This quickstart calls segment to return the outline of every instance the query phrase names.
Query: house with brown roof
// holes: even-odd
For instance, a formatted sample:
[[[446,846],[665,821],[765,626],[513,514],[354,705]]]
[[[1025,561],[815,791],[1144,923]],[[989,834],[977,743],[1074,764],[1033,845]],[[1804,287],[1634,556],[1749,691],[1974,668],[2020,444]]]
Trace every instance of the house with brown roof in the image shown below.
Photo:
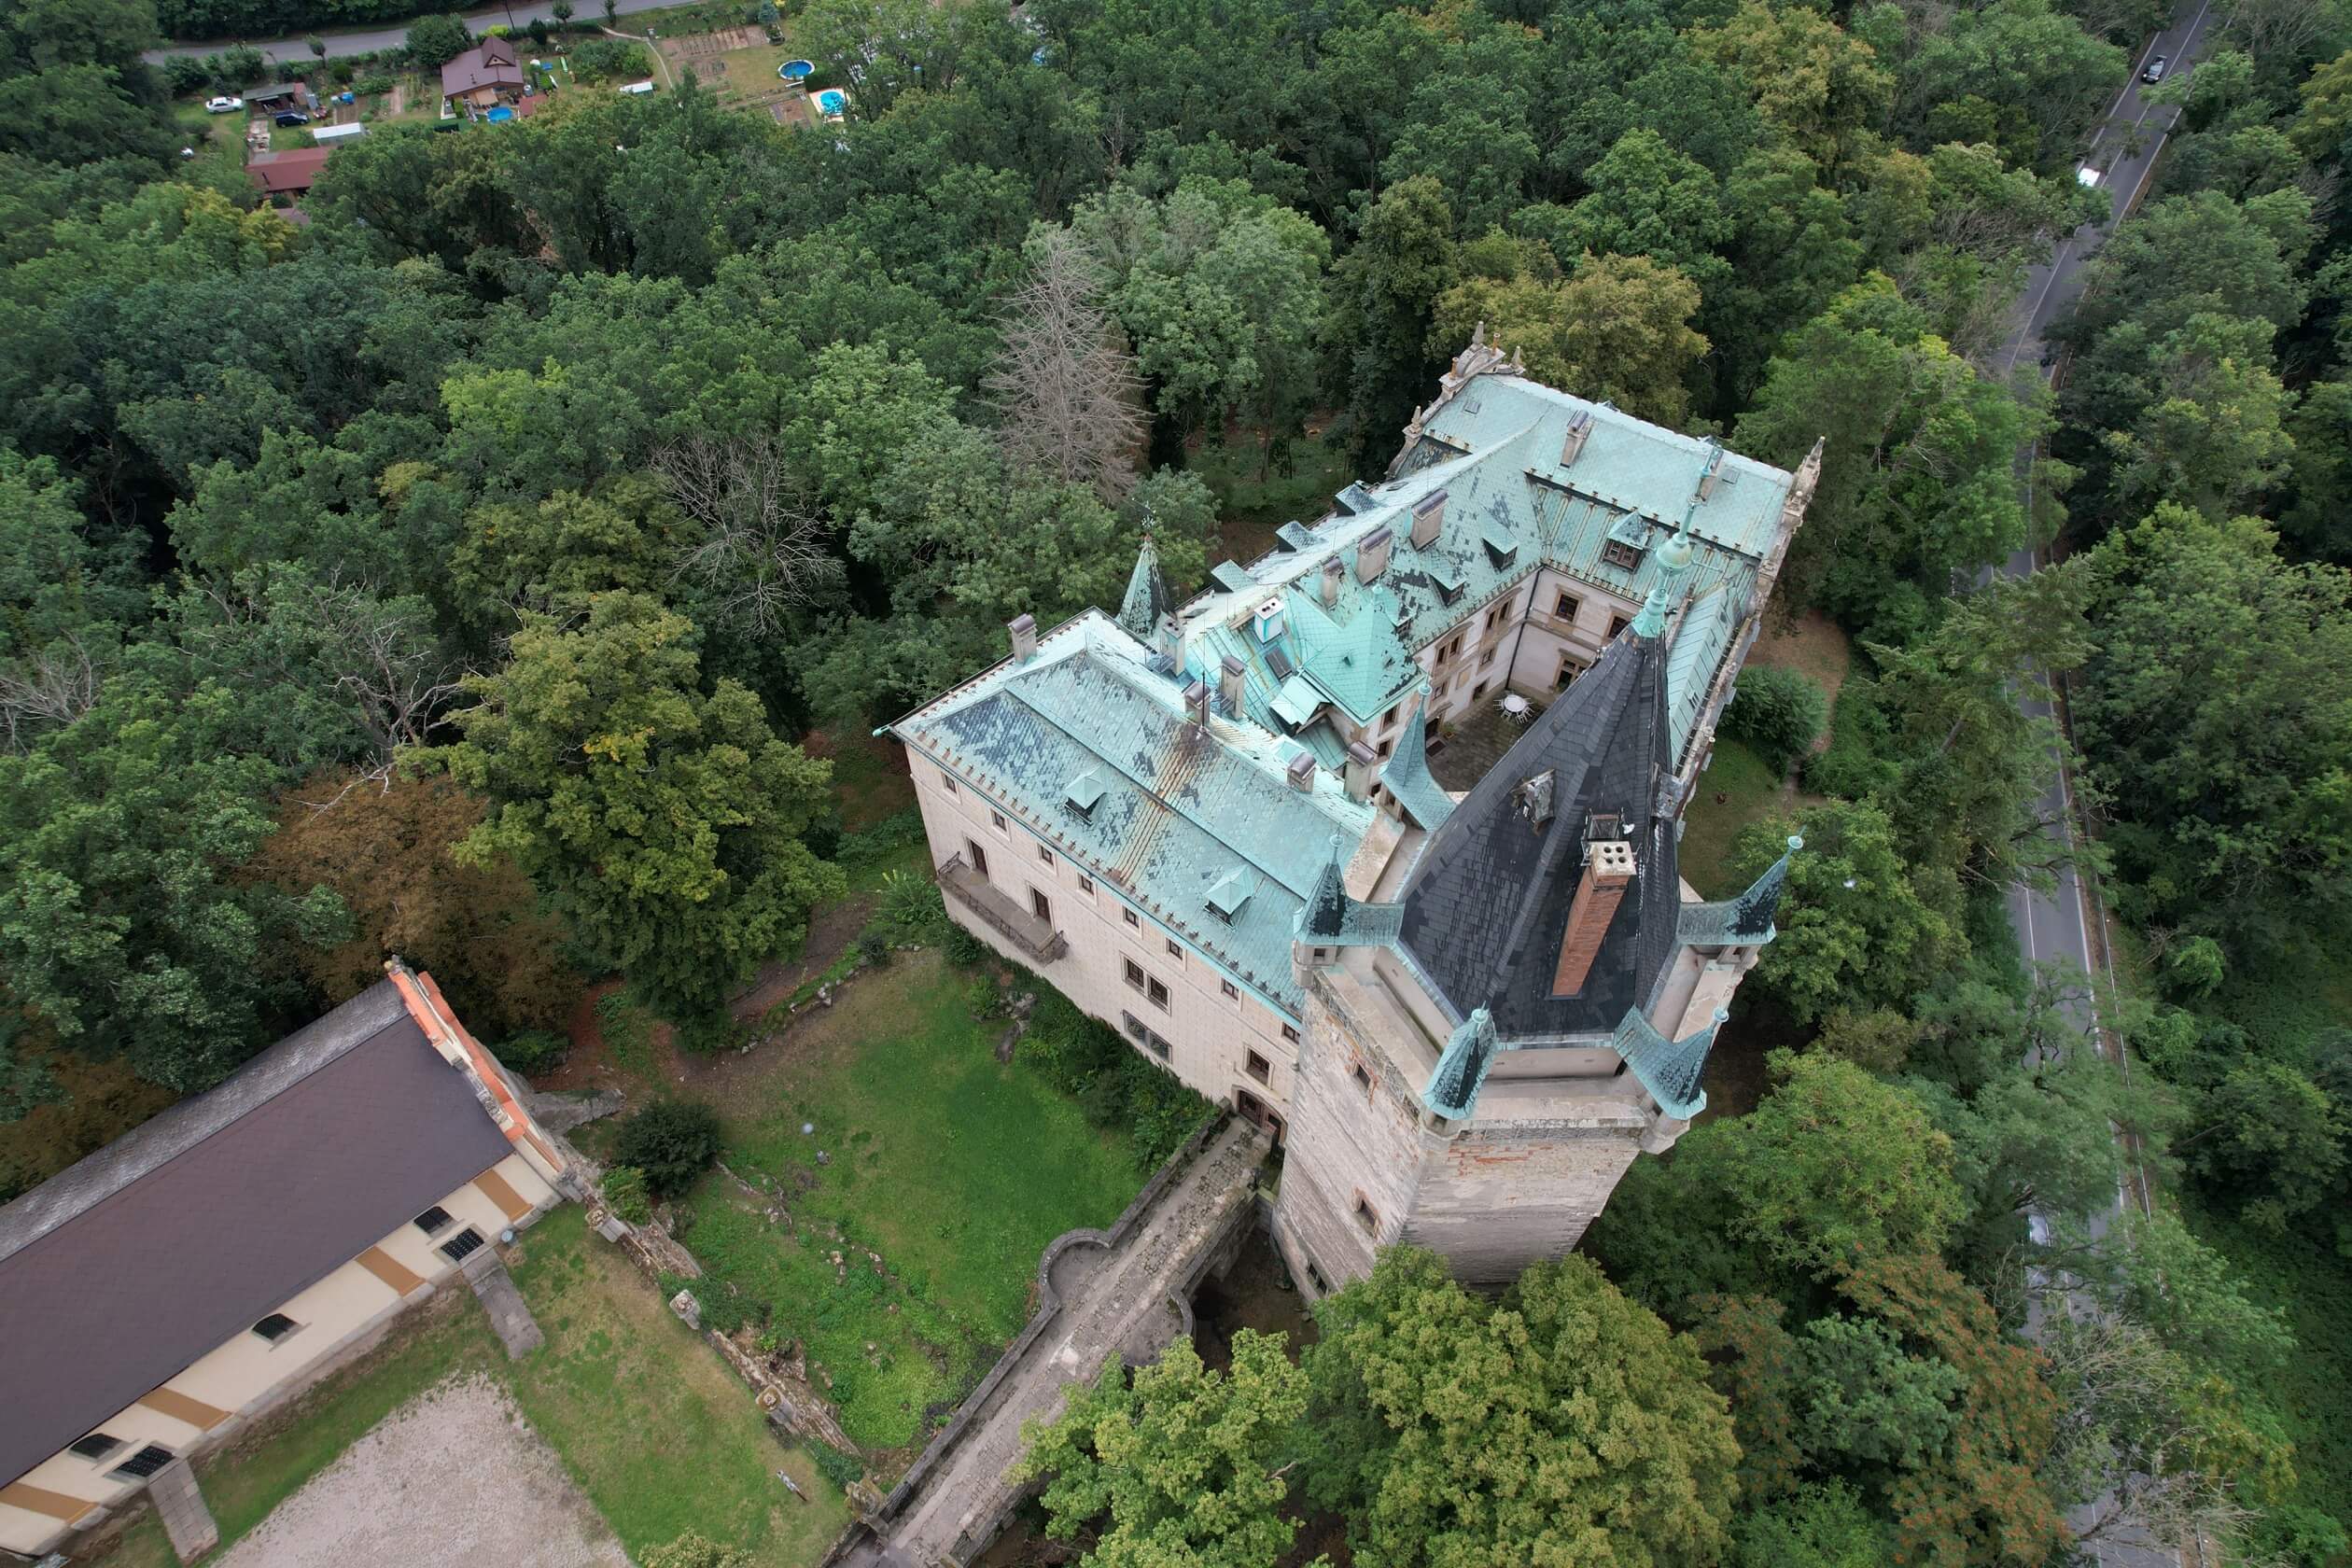
[[[512,103],[522,96],[528,80],[511,39],[491,36],[442,65],[441,81],[444,97],[457,104],[475,108],[486,108],[499,103]]]
[[[245,165],[248,176],[264,196],[300,197],[313,187],[334,148],[330,147],[314,147],[277,152],[256,153]]]
[[[393,960],[385,980],[261,1053],[215,1089],[179,1103],[1,1209],[0,1212],[0,1555],[45,1553],[152,1489],[179,1546],[175,1502],[197,1497],[187,1460],[371,1346],[399,1315],[453,1280],[502,1273],[498,1243],[560,1200],[566,1156],[525,1110],[519,1087],[459,1022],[431,978]]]

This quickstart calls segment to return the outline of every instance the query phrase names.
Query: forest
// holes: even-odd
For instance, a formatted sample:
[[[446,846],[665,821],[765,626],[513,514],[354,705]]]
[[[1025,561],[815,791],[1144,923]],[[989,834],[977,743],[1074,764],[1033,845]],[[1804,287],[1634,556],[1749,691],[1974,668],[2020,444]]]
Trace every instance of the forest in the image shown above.
[[[693,1045],[727,1040],[726,1000],[846,886],[825,736],[868,730],[998,656],[1005,621],[1116,602],[1146,521],[1180,589],[1225,552],[1219,475],[1279,476],[1324,456],[1371,477],[1473,327],[1521,350],[1532,376],[1792,468],[1820,436],[1827,457],[1774,613],[1827,615],[1857,651],[1793,819],[1757,825],[1742,854],[1758,871],[1792,827],[1809,845],[1739,1020],[1777,1043],[1762,1103],[1638,1166],[1578,1257],[1483,1302],[1403,1252],[1333,1314],[1304,1371],[1253,1351],[1231,1379],[1175,1365],[1074,1407],[1046,1507],[1150,1535],[1180,1504],[1099,1475],[1099,1424],[1182,1449],[1192,1411],[1265,1398],[1210,1468],[1233,1482],[1232,1536],[1198,1561],[1256,1562],[1286,1486],[1345,1516],[1361,1562],[1532,1561],[1586,1523],[1612,1523],[1595,1563],[2053,1564],[2129,1510],[2248,1563],[2340,1564],[2352,1537],[2352,4],[2246,0],[2216,14],[2194,70],[2143,92],[2181,114],[2156,174],[2055,335],[2063,376],[2001,355],[2027,271],[2116,197],[2075,178],[2089,135],[2168,13],[2152,0],[816,0],[788,10],[810,55],[857,84],[845,122],[810,131],[725,109],[709,91],[573,92],[509,127],[376,132],[337,149],[295,225],[183,147],[150,0],[12,0],[0,38],[0,1123],[73,1113],[80,1146],[0,1155],[4,1199],[368,984],[387,950],[432,970],[486,1041],[560,1027],[587,979],[616,974]],[[2094,835],[2077,853],[2120,916],[2119,985],[2022,964],[2000,899],[2053,870],[2035,805],[2060,743]],[[1511,1413],[1574,1399],[1628,1425],[1532,1509],[1438,1485],[1446,1453],[1491,1442],[1540,1471],[1567,1439]],[[1470,1412],[1392,1364],[1413,1323],[1493,1397]],[[2110,1123],[2128,1131],[2162,1201],[2094,1235],[2123,1171]],[[2119,1080],[2061,1005],[2084,987],[2143,1071]],[[2062,1280],[2107,1309],[2020,1342]],[[2056,563],[2017,582],[1979,575],[2031,542]],[[2048,687],[2065,696],[2067,736],[2012,700]]]

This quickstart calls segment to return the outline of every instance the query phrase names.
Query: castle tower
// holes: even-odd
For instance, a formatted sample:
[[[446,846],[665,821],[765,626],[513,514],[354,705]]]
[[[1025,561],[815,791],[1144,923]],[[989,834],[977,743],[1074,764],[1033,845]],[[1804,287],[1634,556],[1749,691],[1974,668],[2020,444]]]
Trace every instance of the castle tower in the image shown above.
[[[1770,933],[1785,861],[1739,901],[1686,903],[1676,864],[1677,819],[1665,703],[1671,621],[1691,547],[1678,536],[1660,549],[1667,570],[1633,623],[1432,830],[1393,904],[1358,903],[1347,896],[1337,858],[1301,916],[1294,957],[1307,1002],[1286,1162],[1273,1227],[1295,1278],[1318,1296],[1368,1272],[1376,1247],[1407,1240],[1439,1251],[1465,1281],[1496,1285],[1575,1245],[1638,1154],[1664,1152],[1705,1104],[1698,1081],[1729,996]]]

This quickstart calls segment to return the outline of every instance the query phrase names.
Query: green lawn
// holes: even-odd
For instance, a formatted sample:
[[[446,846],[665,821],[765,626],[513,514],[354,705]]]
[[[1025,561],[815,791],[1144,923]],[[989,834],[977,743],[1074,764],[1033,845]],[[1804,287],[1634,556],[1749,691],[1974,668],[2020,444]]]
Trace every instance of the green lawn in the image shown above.
[[[1002,1022],[975,1023],[965,1008],[968,978],[925,951],[854,982],[833,1009],[794,1028],[773,1071],[726,1099],[727,1166],[770,1193],[757,1201],[717,1172],[697,1188],[684,1241],[711,1273],[739,1293],[726,1308],[767,1323],[779,1340],[801,1340],[820,1387],[828,1378],[847,1432],[872,1450],[916,1445],[981,1373],[1026,1318],[1037,1260],[1046,1241],[1071,1227],[1109,1224],[1141,1185],[1131,1147],[1089,1127],[1075,1103],[992,1054]]]
[[[814,1563],[847,1519],[847,1504],[804,1452],[778,1445],[742,1382],[668,1311],[657,1290],[613,1247],[588,1239],[581,1209],[566,1205],[525,1235],[515,1277],[548,1341],[523,1363],[509,1362],[469,1291],[455,1281],[400,1323],[381,1347],[196,1467],[225,1547],[240,1538],[387,1415],[453,1375],[484,1375],[500,1381],[634,1557],[692,1528],[746,1550],[758,1564],[790,1568]],[[169,1568],[175,1561],[151,1512],[103,1560],[108,1568]],[[793,1502],[771,1473],[786,1468],[815,1502]]]
[[[1739,892],[1742,885],[1729,870],[1738,836],[1748,824],[1770,817],[1780,807],[1780,778],[1743,742],[1718,736],[1711,765],[1700,777],[1687,813],[1687,825],[1678,852],[1679,873],[1705,898],[1725,898]]]

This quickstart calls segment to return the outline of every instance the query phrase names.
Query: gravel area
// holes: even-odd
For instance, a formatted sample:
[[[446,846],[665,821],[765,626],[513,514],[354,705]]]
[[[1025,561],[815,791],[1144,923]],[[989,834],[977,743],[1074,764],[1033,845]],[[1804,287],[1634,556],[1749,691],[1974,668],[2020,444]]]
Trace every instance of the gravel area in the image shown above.
[[[443,1384],[394,1412],[280,1505],[261,1526],[212,1563],[212,1568],[415,1568],[422,1564],[495,1564],[498,1568],[630,1568],[626,1553],[545,1443],[532,1432],[502,1390],[478,1378]]]

